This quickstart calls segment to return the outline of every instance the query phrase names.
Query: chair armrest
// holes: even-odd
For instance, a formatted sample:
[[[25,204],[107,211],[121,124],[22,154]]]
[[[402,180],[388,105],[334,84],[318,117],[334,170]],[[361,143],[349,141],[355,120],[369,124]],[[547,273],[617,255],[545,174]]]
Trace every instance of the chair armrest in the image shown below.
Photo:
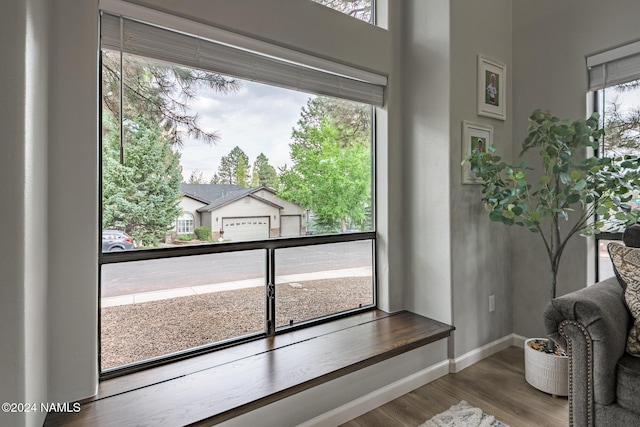
[[[614,277],[555,299],[548,304],[544,313],[545,326],[548,336],[566,349],[569,355],[569,382],[570,417],[574,426],[590,426],[593,422],[593,402],[604,405],[615,402],[616,392],[616,363],[624,355],[631,317],[624,300],[624,291]]]

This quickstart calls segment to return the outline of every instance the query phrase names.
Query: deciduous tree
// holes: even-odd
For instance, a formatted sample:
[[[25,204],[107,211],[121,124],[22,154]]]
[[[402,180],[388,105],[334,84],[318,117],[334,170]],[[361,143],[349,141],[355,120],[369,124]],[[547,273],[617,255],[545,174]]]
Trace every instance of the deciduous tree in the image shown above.
[[[321,224],[339,224],[339,231],[345,232],[348,224],[361,224],[361,227],[368,228],[371,203],[371,150],[369,133],[370,125],[367,118],[368,107],[329,98],[316,98],[309,101],[307,105],[302,111],[298,126],[293,132],[293,141],[290,145],[290,154],[293,164],[291,168],[282,170],[280,196],[310,209]]]

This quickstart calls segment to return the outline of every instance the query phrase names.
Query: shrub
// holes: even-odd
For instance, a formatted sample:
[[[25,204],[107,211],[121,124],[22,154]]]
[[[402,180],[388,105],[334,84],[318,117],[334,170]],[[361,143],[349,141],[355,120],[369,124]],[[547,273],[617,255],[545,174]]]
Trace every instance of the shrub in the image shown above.
[[[178,240],[183,241],[188,241],[193,240],[193,235],[191,234],[180,234],[182,235],[178,235]]]
[[[211,236],[211,231],[210,227],[202,226],[203,227],[199,227],[194,230],[195,234],[199,240],[204,241],[210,240]]]

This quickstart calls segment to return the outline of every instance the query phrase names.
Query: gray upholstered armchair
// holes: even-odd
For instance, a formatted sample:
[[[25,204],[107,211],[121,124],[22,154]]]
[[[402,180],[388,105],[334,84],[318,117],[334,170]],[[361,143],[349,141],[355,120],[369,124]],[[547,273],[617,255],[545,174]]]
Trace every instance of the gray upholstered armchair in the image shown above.
[[[631,356],[625,350],[626,342],[632,319],[624,299],[624,290],[614,277],[553,300],[548,304],[544,314],[545,324],[549,337],[568,351],[569,357],[569,408],[570,425],[578,427],[589,426],[640,426],[640,358]]]

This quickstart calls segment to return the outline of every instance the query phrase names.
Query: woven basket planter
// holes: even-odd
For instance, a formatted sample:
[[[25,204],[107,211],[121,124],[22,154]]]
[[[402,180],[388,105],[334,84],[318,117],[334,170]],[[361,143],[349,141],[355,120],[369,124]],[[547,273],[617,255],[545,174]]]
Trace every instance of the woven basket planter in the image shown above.
[[[542,352],[530,347],[529,342],[536,340],[530,339],[524,343],[525,361],[525,378],[528,383],[539,390],[555,396],[568,396],[568,357]],[[538,341],[546,341],[546,339],[538,339]]]

